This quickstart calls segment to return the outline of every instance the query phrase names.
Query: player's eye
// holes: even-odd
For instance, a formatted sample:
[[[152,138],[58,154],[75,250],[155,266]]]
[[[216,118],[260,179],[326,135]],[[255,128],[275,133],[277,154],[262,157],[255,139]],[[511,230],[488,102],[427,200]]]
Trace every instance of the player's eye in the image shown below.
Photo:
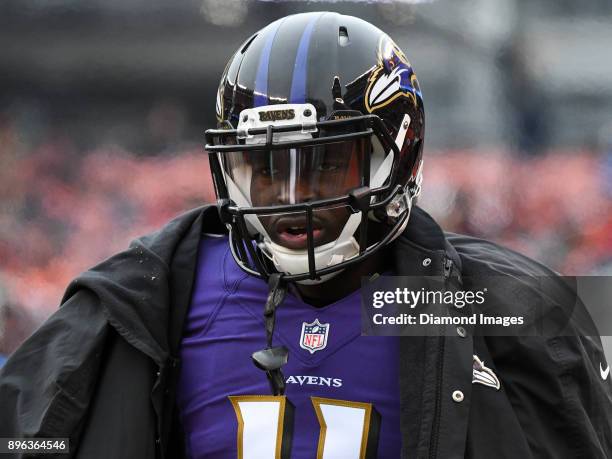
[[[321,172],[331,172],[335,171],[339,169],[340,168],[336,165],[328,163],[323,163],[318,166],[317,170]]]
[[[270,168],[263,168],[259,169],[259,174],[263,175],[261,176],[271,177],[278,174],[279,173],[278,169]]]

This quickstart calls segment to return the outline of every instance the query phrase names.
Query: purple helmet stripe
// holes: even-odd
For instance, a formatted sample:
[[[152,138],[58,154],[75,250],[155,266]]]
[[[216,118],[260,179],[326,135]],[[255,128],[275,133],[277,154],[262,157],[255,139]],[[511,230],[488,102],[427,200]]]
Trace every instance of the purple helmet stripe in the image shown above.
[[[283,20],[279,20],[270,25],[272,32],[268,36],[261,55],[255,81],[254,90],[253,106],[256,107],[266,105],[268,105],[268,75],[270,55],[274,39],[279,28],[284,19]]]
[[[314,26],[324,13],[319,15],[313,16],[307,24],[302,34],[296,56],[294,67],[290,98],[290,103],[304,103],[306,98],[306,87],[307,65],[307,60],[309,47]]]

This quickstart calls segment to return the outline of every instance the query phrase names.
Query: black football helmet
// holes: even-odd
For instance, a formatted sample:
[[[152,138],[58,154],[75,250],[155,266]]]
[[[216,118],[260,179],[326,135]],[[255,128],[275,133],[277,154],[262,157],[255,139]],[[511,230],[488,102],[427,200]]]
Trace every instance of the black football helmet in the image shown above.
[[[413,199],[420,193],[424,130],[424,107],[417,78],[405,55],[389,36],[371,24],[357,18],[326,11],[293,15],[277,20],[247,39],[230,59],[221,78],[216,101],[217,128],[205,132],[220,215],[230,231],[230,245],[237,263],[248,273],[265,278],[278,271],[288,281],[319,282],[374,253],[399,235],[407,223]],[[373,220],[383,227],[382,237],[374,242],[368,238],[368,226]]]

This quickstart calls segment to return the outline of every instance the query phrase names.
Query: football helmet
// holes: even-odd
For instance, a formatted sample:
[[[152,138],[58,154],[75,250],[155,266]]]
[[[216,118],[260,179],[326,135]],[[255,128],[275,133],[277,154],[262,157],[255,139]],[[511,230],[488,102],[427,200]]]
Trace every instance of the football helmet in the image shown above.
[[[389,36],[368,22],[354,17],[327,12],[295,14],[278,20],[247,39],[230,59],[222,75],[216,98],[217,129],[206,130],[206,140],[221,219],[229,229],[232,254],[242,269],[251,274],[268,279],[273,272],[282,273],[287,281],[310,283],[321,282],[343,269],[375,253],[400,234],[407,223],[413,200],[420,192],[424,131],[424,107],[417,78],[405,55]],[[373,220],[384,230],[373,239],[368,230]]]

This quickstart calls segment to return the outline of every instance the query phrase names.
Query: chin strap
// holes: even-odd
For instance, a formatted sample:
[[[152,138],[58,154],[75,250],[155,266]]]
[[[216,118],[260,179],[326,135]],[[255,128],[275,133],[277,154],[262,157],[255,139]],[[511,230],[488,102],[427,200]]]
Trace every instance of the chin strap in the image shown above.
[[[266,303],[264,309],[264,316],[267,344],[266,348],[252,354],[252,358],[255,365],[266,373],[273,395],[284,395],[285,391],[285,381],[281,368],[288,362],[288,350],[286,346],[280,346],[272,347],[273,334],[275,325],[275,315],[276,309],[280,306],[284,299],[287,291],[287,286],[282,278],[282,274],[276,273],[270,276],[268,282],[269,291]]]

